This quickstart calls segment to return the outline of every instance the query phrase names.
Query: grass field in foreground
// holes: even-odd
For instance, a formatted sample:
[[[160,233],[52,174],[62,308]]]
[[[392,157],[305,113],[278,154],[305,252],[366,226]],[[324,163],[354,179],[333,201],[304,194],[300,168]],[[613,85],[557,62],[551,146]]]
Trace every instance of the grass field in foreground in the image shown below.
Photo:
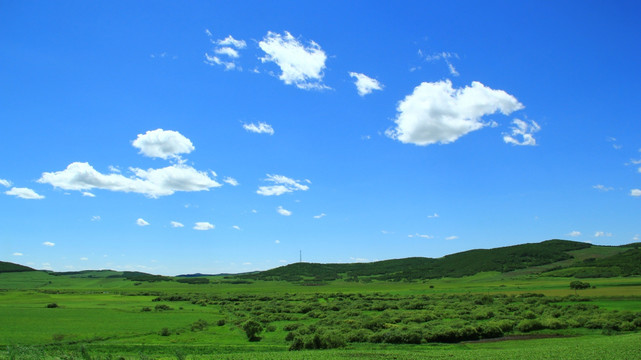
[[[250,359],[433,358],[487,359],[494,358],[540,359],[545,358],[574,358],[631,359],[640,358],[641,338],[636,324],[641,322],[641,277],[581,279],[596,287],[576,292],[568,287],[573,279],[526,276],[505,278],[501,273],[481,273],[474,276],[414,282],[359,282],[333,281],[321,286],[304,286],[282,281],[259,281],[237,284],[220,277],[210,277],[212,283],[198,285],[169,282],[134,282],[119,278],[55,276],[39,272],[0,274],[0,359],[119,359]],[[298,338],[303,347],[311,345],[313,330],[328,338],[362,336],[361,340],[344,342],[341,349],[306,351],[286,351]],[[568,336],[560,338],[442,344],[437,331],[454,333],[449,341],[523,334],[529,335]],[[259,342],[248,342],[241,325],[249,319],[256,319],[265,326]],[[391,343],[406,340],[402,335],[420,333],[417,345]],[[539,322],[539,327],[527,327],[528,321]],[[543,298],[528,293],[546,294]],[[495,327],[503,329],[497,335]]]

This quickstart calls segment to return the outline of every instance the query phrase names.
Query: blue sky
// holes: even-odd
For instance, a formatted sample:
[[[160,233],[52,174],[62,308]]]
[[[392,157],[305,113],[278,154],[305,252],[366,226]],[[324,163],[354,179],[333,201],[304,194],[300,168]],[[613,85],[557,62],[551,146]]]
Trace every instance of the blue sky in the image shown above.
[[[0,4],[0,118],[0,191],[0,259],[58,271],[107,268],[164,274],[238,272],[267,269],[303,259],[312,262],[355,262],[414,256],[439,257],[453,252],[562,238],[613,246],[638,241],[641,235],[641,92],[639,3],[598,1],[550,3],[529,1],[375,2],[245,2],[5,1]]]

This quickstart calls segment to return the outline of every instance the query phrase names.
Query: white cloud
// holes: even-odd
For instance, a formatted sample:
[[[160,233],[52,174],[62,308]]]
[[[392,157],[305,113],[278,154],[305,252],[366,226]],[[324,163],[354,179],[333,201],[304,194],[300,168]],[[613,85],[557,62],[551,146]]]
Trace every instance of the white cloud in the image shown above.
[[[275,240],[275,242],[274,240],[275,244],[280,244],[280,240]]]
[[[213,66],[214,65],[221,65],[225,67],[225,70],[233,70],[236,68],[236,64],[234,62],[221,60],[220,58],[216,56],[212,56],[208,54],[205,54],[205,59],[206,57],[205,63]]]
[[[444,239],[449,241],[451,240],[455,240],[459,238],[458,236],[451,236],[447,237]]]
[[[171,221],[170,223],[173,228],[180,228],[184,227],[184,224],[181,223],[176,221]]]
[[[121,173],[121,170],[119,168],[112,165],[111,164],[108,168],[110,172],[117,173]]]
[[[228,60],[224,60],[217,56],[205,53],[205,63],[213,66],[218,65],[224,66],[226,70],[233,70],[235,69],[242,70],[234,60],[240,57],[239,53],[237,49],[244,49],[247,43],[243,40],[238,40],[229,35],[226,39],[211,40],[213,44],[219,45],[214,49],[214,53],[230,59]],[[212,37],[211,31],[206,30],[207,36]]]
[[[374,90],[382,90],[383,86],[375,79],[369,77],[361,73],[349,72],[350,77],[356,78],[355,84],[359,95],[362,96],[369,94]]]
[[[81,257],[80,260],[83,261],[87,261],[90,260],[86,257]]]
[[[593,188],[598,190],[606,192],[609,191],[611,191],[615,188],[611,187],[607,187],[601,184],[597,184],[599,185],[594,185]]]
[[[594,237],[612,237],[612,233],[608,233],[601,231],[597,231],[596,233],[595,231]]]
[[[240,231],[242,229],[237,225],[233,225],[232,228]]]
[[[426,216],[429,218],[439,218],[439,214],[435,213],[431,215]]]
[[[435,54],[425,56],[425,60],[428,61],[434,61],[443,59],[458,58],[458,54],[454,53],[446,52],[443,52],[439,53],[433,53]],[[419,50],[419,55],[422,55],[422,51]]]
[[[430,55],[425,56],[425,61],[433,61],[444,60],[446,64],[451,75],[455,76],[459,76],[459,73],[449,59],[454,58],[459,58],[458,54],[454,53],[444,52],[437,53]],[[419,56],[422,56],[422,52],[423,51],[419,50]]]
[[[515,125],[511,127],[511,134],[504,134],[503,139],[505,143],[509,143],[514,145],[527,146],[532,146],[536,145],[536,139],[534,139],[533,134],[537,132],[541,129],[539,125],[534,121],[530,121],[530,125],[526,122],[519,119],[514,119],[512,123]],[[521,139],[519,142],[519,136]]]
[[[43,199],[46,197],[36,193],[35,191],[29,188],[20,188],[14,187],[4,193],[7,195],[11,195],[24,199]]]
[[[46,241],[41,244],[48,247],[52,247],[55,246],[55,243],[47,241]]]
[[[221,47],[223,48],[219,48],[215,49],[215,53],[222,55],[225,55],[234,58],[238,58],[239,56],[238,52],[234,49],[230,47]]]
[[[281,175],[273,175],[267,174],[265,181],[273,182],[276,185],[266,186],[261,186],[257,191],[258,194],[265,196],[278,196],[287,193],[295,191],[307,191],[310,187],[302,184],[298,181]],[[306,182],[310,183],[308,179]]]
[[[326,54],[317,43],[310,41],[309,46],[303,45],[288,32],[283,35],[269,31],[262,41],[259,42],[259,47],[267,54],[260,59],[263,63],[268,62],[273,62],[279,66],[282,72],[278,79],[284,81],[287,85],[293,84],[302,89],[321,89],[328,88],[322,82],[324,76],[323,71],[325,68]]]
[[[232,46],[238,49],[242,49],[246,47],[246,42],[243,40],[237,40],[230,35],[224,39],[220,40],[215,40],[214,42],[219,45],[224,46]]]
[[[104,174],[97,171],[87,163],[73,162],[64,170],[56,172],[44,172],[38,182],[51,184],[52,186],[68,190],[90,190],[95,188],[113,191],[139,193],[154,198],[170,195],[177,191],[206,191],[212,188],[222,186],[205,172],[199,171],[189,166],[181,164],[176,164],[165,168],[144,170],[136,168],[129,168],[136,175],[132,177],[126,177],[118,173]]]
[[[92,193],[88,192],[83,192],[82,195],[84,197],[92,197],[92,198],[96,196]]]
[[[233,178],[229,177],[227,177],[223,179],[223,183],[224,182],[232,186],[238,186],[239,184],[237,180]]]
[[[258,125],[254,124],[255,123],[247,124],[243,124],[243,128],[248,131],[256,133],[265,133],[270,135],[274,135],[274,131],[271,125],[268,124],[263,122],[259,122]]]
[[[571,237],[577,237],[581,236],[581,232],[576,230],[574,230],[567,234],[567,235]]]
[[[325,217],[326,215],[325,213],[321,213],[321,214],[313,216],[313,218],[318,219]]]
[[[11,255],[16,256],[23,256],[23,253],[17,252],[15,252]]]
[[[195,149],[191,141],[177,131],[169,130],[157,129],[148,131],[144,134],[139,134],[132,144],[136,148],[140,149],[140,153],[146,156],[166,159],[171,158],[176,159],[180,159],[180,154],[186,154],[191,152]]]
[[[91,221],[100,221],[101,219],[101,217],[99,216],[92,216]]]
[[[417,234],[412,234],[408,235],[408,237],[413,238],[415,237],[429,239],[433,238],[433,236],[429,235],[422,234],[416,233]]]
[[[141,218],[139,218],[136,220],[136,224],[139,226],[149,226],[150,224],[148,222]]]
[[[636,197],[641,196],[641,189],[632,189],[630,192],[630,196],[634,196]]]
[[[292,212],[283,208],[284,207],[280,206],[277,208],[277,212],[281,215],[285,216],[289,216],[292,215]]]
[[[0,179],[0,185],[7,187],[9,187],[13,184],[9,181],[4,179]]]
[[[635,234],[633,238],[632,239],[633,241],[637,241],[641,240],[641,238],[639,234]]]
[[[398,114],[395,120],[396,128],[386,130],[386,136],[404,143],[410,143],[422,146],[437,143],[447,144],[456,141],[459,137],[488,125],[481,121],[482,117],[499,111],[507,115],[524,107],[516,98],[502,90],[495,90],[475,81],[471,85],[461,89],[454,89],[450,80],[430,83],[424,82],[415,88],[412,94],[406,96],[404,100],[400,101],[397,107]]]
[[[196,222],[193,228],[193,229],[203,231],[210,230],[215,228],[215,225],[212,224],[208,222]]]
[[[455,76],[459,76],[460,75],[456,69],[451,62],[447,61],[446,62],[451,75]]]

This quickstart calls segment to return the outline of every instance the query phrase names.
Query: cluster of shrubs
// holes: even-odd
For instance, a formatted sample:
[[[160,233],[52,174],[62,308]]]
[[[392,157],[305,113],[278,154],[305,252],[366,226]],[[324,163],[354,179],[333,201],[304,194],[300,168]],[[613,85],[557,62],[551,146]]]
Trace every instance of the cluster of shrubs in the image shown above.
[[[159,297],[153,301],[185,301],[216,305],[231,321],[231,325],[245,331],[249,340],[260,341],[259,333],[263,331],[275,331],[274,322],[286,322],[282,329],[287,332],[286,338],[292,350],[337,348],[352,343],[417,344],[428,342],[454,343],[464,341],[497,338],[507,335],[544,330],[557,330],[577,328],[600,329],[605,333],[641,330],[641,313],[608,311],[590,303],[589,298],[579,296],[547,297],[540,294],[498,295],[401,295],[378,293],[318,294],[283,294],[275,296],[253,295],[167,295]],[[210,325],[204,321],[192,324],[192,331],[200,331]],[[217,325],[225,325],[225,320],[221,319]]]

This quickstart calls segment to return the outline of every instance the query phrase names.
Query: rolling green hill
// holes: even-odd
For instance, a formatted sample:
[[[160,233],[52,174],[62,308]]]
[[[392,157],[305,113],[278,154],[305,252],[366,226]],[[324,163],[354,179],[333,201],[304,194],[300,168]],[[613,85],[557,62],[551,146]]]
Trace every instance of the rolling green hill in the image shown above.
[[[32,271],[36,271],[35,269],[25,266],[9,262],[6,262],[0,261],[0,273],[7,272],[17,272]]]
[[[334,264],[297,263],[253,274],[243,275],[243,278],[266,280],[311,281],[329,281],[337,279],[355,280],[360,279],[372,279],[394,281],[470,276],[482,272],[494,271],[505,273],[528,269],[539,269],[535,273],[543,273],[547,271],[548,275],[555,276],[554,272],[575,269],[566,274],[556,276],[580,276],[586,267],[582,262],[591,262],[587,266],[599,269],[589,274],[600,273],[602,277],[635,275],[639,272],[639,258],[641,254],[637,243],[618,247],[597,246],[586,243],[563,240],[549,240],[539,243],[531,243],[491,249],[477,249],[449,255],[437,259],[418,257],[381,261],[369,263]]]
[[[368,263],[339,263],[331,264],[309,263],[296,263],[260,272],[240,274],[226,274],[225,278],[261,280],[279,280],[314,283],[343,279],[349,281],[361,281],[378,280],[387,281],[420,280],[450,277],[455,278],[474,275],[483,272],[498,272],[513,276],[538,274],[545,276],[552,276],[586,278],[641,275],[641,242],[620,246],[602,246],[586,243],[555,239],[536,243],[532,243],[489,249],[476,249],[449,255],[439,258],[415,257],[380,261]],[[53,276],[92,278],[119,278],[140,282],[172,281],[178,279],[183,279],[137,272],[120,272],[109,270],[86,270],[73,272],[48,272]],[[0,272],[12,272],[37,271],[29,267],[13,263],[0,261]]]

